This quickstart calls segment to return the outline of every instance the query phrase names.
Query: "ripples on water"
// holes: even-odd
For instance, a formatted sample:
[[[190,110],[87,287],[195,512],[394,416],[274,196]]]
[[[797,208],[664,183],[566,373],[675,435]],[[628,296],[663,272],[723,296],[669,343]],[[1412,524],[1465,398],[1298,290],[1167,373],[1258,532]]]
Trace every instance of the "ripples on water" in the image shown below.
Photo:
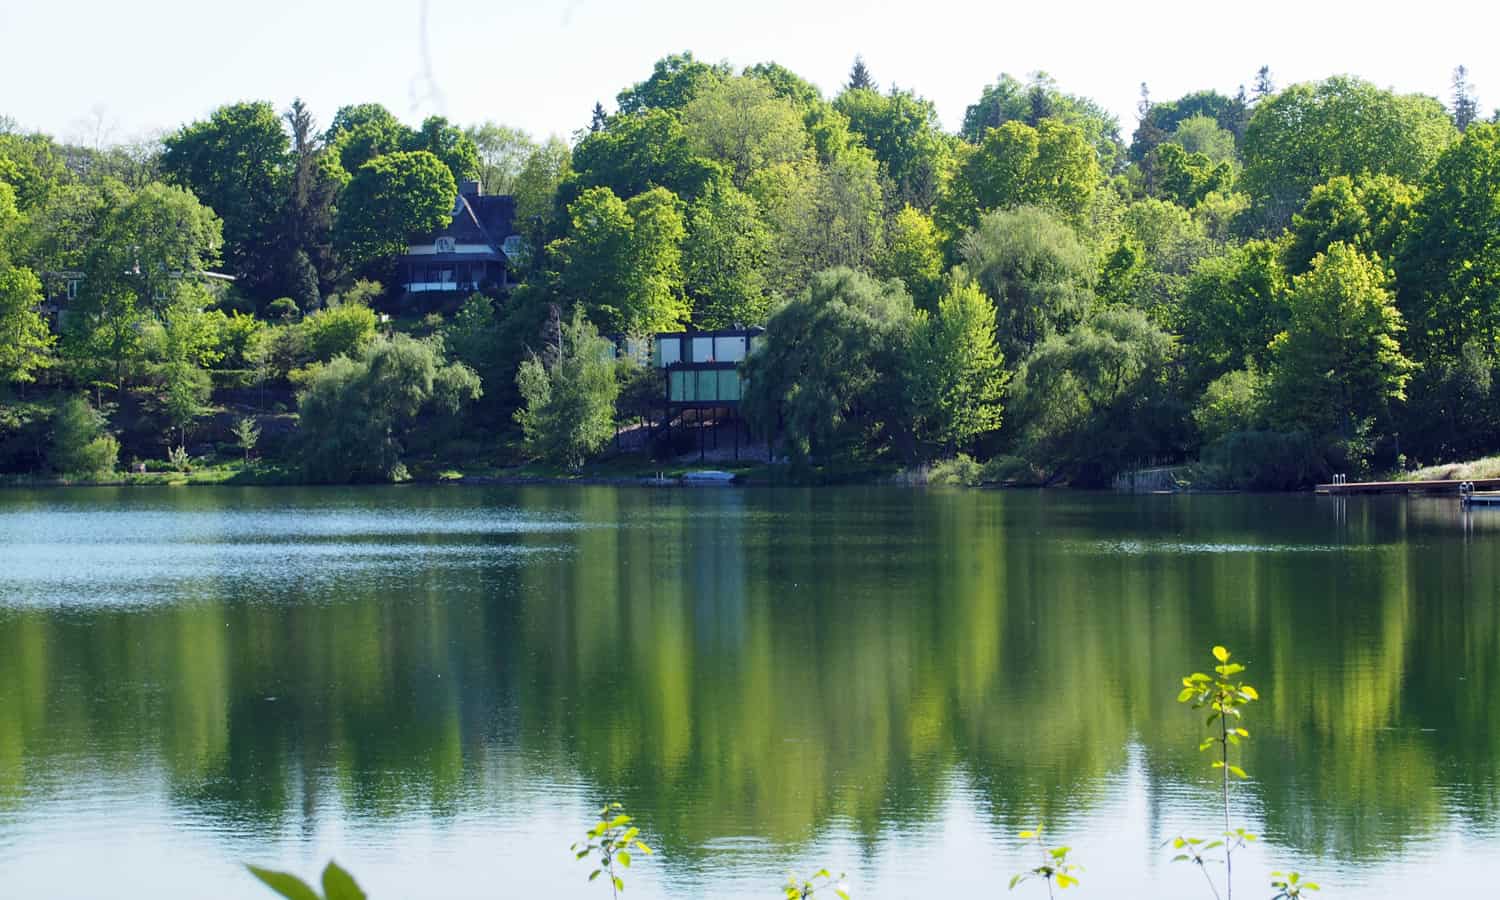
[[[671,492],[604,489],[193,490],[0,492],[0,897],[266,897],[238,866],[251,860],[311,874],[334,855],[380,897],[598,896],[567,850],[605,798],[625,801],[661,852],[629,873],[630,897],[770,897],[787,871],[846,870],[857,898],[998,895],[1011,873],[1034,863],[1014,833],[1042,818],[1084,865],[1087,896],[1200,897],[1200,874],[1168,863],[1160,844],[1180,831],[1215,834],[1212,778],[1197,752],[1194,715],[1173,703],[1177,676],[1204,665],[1210,643],[1234,646],[1268,700],[1251,711],[1250,781],[1237,790],[1240,817],[1266,840],[1243,857],[1241,890],[1258,896],[1267,870],[1295,865],[1319,876],[1331,896],[1443,896],[1496,876],[1500,800],[1500,527],[1431,502],[1314,502],[1307,498],[1124,498],[1105,495],[877,490]]]

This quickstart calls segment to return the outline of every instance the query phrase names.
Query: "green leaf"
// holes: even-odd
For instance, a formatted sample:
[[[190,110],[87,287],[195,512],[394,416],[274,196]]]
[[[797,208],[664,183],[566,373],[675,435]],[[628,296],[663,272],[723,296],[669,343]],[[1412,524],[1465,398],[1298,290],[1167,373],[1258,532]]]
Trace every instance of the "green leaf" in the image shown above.
[[[1239,690],[1241,694],[1251,700],[1259,700],[1260,698],[1258,692],[1252,687],[1248,685],[1242,685]]]
[[[1015,874],[1010,880],[1008,889],[1013,890],[1020,881],[1024,878],[1024,874]]]
[[[1191,687],[1186,687],[1178,694],[1178,702],[1187,702],[1194,696],[1195,690]]]
[[[1171,861],[1174,862],[1188,861],[1191,858],[1185,854],[1179,854],[1174,856]]]
[[[1212,650],[1213,656],[1221,663],[1227,662],[1230,657],[1230,654],[1228,650],[1222,646],[1215,646]]]
[[[631,855],[626,851],[621,850],[616,856],[616,858],[620,863],[623,868],[629,868],[631,864]]]
[[[593,881],[601,874],[602,870],[600,869],[596,869],[591,872],[588,879],[591,883]]]
[[[581,860],[588,856],[590,849],[586,847],[585,849],[577,851],[575,855],[575,859]]]
[[[849,892],[841,887],[835,887],[835,894],[842,900],[849,900]]]
[[[1061,859],[1065,858],[1071,848],[1069,847],[1064,846],[1055,848],[1050,851],[1051,856],[1055,859]]]
[[[614,876],[613,879],[614,886],[617,891],[622,891],[626,888],[623,881],[619,876]]]
[[[291,874],[264,869],[254,866],[247,866],[248,870],[259,880],[281,896],[290,900],[320,900],[316,892],[303,881]]]
[[[1228,767],[1230,772],[1243,779],[1247,779],[1249,777],[1241,767],[1235,765],[1231,765]]]
[[[640,851],[648,855],[653,855],[654,851],[649,846],[638,840],[633,842],[635,847]]]
[[[1074,885],[1078,884],[1078,879],[1069,875],[1059,873],[1056,878],[1059,887],[1065,889]]]
[[[325,868],[322,874],[322,885],[324,893],[324,900],[366,900],[366,895],[349,873],[331,860]]]
[[[1037,833],[1031,830],[1027,830],[1019,833],[1018,837],[1021,839],[1031,839],[1036,837]]]

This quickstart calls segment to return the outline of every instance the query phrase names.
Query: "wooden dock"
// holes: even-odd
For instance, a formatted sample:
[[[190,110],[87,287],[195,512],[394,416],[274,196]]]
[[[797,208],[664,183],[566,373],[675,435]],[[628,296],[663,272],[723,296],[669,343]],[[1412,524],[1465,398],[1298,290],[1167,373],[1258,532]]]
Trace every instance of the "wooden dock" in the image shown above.
[[[1336,495],[1365,494],[1438,493],[1459,494],[1461,484],[1471,484],[1475,490],[1500,490],[1500,478],[1486,479],[1460,479],[1337,483],[1319,484],[1315,486],[1315,493]]]

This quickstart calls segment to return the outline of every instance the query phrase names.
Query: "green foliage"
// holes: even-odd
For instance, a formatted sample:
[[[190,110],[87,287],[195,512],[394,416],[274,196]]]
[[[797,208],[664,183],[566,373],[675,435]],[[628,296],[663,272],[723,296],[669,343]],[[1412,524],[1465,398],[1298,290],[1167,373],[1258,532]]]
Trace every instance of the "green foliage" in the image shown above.
[[[256,419],[249,417],[242,417],[236,420],[232,431],[236,438],[237,442],[243,451],[246,464],[250,462],[250,456],[258,442],[261,434],[261,428]]]
[[[479,179],[488,193],[514,196],[519,185],[521,173],[529,160],[539,149],[535,141],[523,130],[488,121],[479,125],[466,127],[463,132],[475,148],[479,162]]]
[[[684,290],[681,246],[686,234],[681,201],[668,190],[658,187],[623,202],[609,188],[590,188],[569,206],[572,227],[568,236],[552,243],[548,251],[560,266],[559,286],[564,297],[573,303],[583,304],[603,327],[610,332],[636,334],[679,329],[689,316],[689,305]]]
[[[1130,204],[1122,216],[1122,245],[1137,251],[1127,272],[1108,272],[1114,283],[1108,284],[1109,294],[1101,286],[1100,295],[1114,302],[1120,302],[1148,312],[1159,323],[1169,326],[1176,317],[1193,266],[1213,249],[1201,223],[1182,207],[1160,199],[1148,198]]]
[[[1212,676],[1199,672],[1183,677],[1177,702],[1191,705],[1194,710],[1206,710],[1205,723],[1211,734],[1198,745],[1201,752],[1215,751],[1211,767],[1220,773],[1224,834],[1223,840],[1206,842],[1198,838],[1177,837],[1171,842],[1175,848],[1182,851],[1173,860],[1196,863],[1213,888],[1214,883],[1206,868],[1204,853],[1222,847],[1224,853],[1226,898],[1232,898],[1233,870],[1233,853],[1258,838],[1242,829],[1231,829],[1230,777],[1249,778],[1246,773],[1232,758],[1231,750],[1251,736],[1242,724],[1244,706],[1260,699],[1257,689],[1235,678],[1246,669],[1242,664],[1230,662],[1232,654],[1221,645],[1211,648],[1216,662]]]
[[[903,375],[915,319],[912,300],[898,282],[881,282],[846,268],[816,274],[805,293],[780,308],[768,321],[763,347],[744,363],[746,383],[741,409],[756,432],[770,436],[779,432],[794,463],[805,464],[814,458],[825,463],[846,463],[897,448],[910,457],[915,451]]]
[[[1227,162],[1215,162],[1206,154],[1187,151],[1178,143],[1166,143],[1159,146],[1148,159],[1156,192],[1160,196],[1188,209],[1195,206],[1211,193],[1228,191],[1233,180],[1232,166]]]
[[[771,258],[773,235],[763,221],[755,199],[724,182],[715,182],[688,209],[682,252],[685,291],[694,304],[692,317],[696,326],[711,329],[764,323],[771,305],[766,274]]]
[[[1284,433],[1266,430],[1247,430],[1227,433],[1204,447],[1194,482],[1203,486],[1230,489],[1266,491],[1300,490],[1323,480],[1333,471],[1328,462],[1329,450],[1322,442],[1305,432]]]
[[[1281,262],[1281,245],[1267,241],[1250,241],[1221,255],[1207,257],[1196,264],[1186,282],[1175,325],[1180,336],[1192,383],[1203,384],[1247,362],[1264,371],[1270,364],[1270,341],[1285,329],[1289,318],[1286,275]]]
[[[639,828],[632,825],[632,818],[622,812],[623,806],[619,803],[608,803],[601,809],[599,821],[587,832],[583,840],[574,843],[571,848],[579,861],[594,857],[596,865],[588,877],[591,882],[604,875],[612,888],[612,896],[616,897],[626,887],[618,871],[630,868],[633,860],[632,851],[650,855],[654,851],[639,838]]]
[[[665,110],[654,108],[611,118],[606,128],[588,135],[574,148],[572,189],[564,188],[562,195],[565,200],[587,188],[606,187],[619,197],[628,198],[660,185],[681,197],[695,198],[708,183],[724,171],[721,166],[698,155],[686,127],[678,116]]]
[[[1397,268],[1401,309],[1412,329],[1419,359],[1455,359],[1469,341],[1482,340],[1491,351],[1500,332],[1500,124],[1475,124],[1439,158],[1415,208],[1409,230],[1404,235]]]
[[[522,429],[528,451],[544,460],[576,470],[615,435],[615,403],[620,391],[610,342],[602,337],[577,307],[570,321],[563,325],[558,355],[550,366],[535,356],[522,362],[516,380],[525,405],[514,414]]]
[[[350,173],[357,172],[363,165],[376,157],[404,149],[412,139],[412,132],[381,104],[368,103],[345,106],[338,109],[324,137],[324,142],[331,148],[343,171]]]
[[[266,313],[268,318],[272,320],[285,322],[293,320],[301,313],[295,299],[284,297],[272,301],[267,307]]]
[[[1305,880],[1300,873],[1293,871],[1287,873],[1273,872],[1271,886],[1279,892],[1271,900],[1294,900],[1303,896],[1303,892],[1308,891],[1316,892],[1320,890],[1319,883]]]
[[[226,262],[241,277],[258,289],[272,284],[280,274],[275,242],[268,239],[277,227],[293,164],[290,143],[281,118],[269,102],[249,102],[221,106],[207,119],[184,127],[164,140],[161,169],[170,181],[187,189],[222,220]]]
[[[986,211],[1029,205],[1048,207],[1073,223],[1081,223],[1102,174],[1095,154],[1077,128],[1046,118],[1034,127],[1013,120],[989,131],[981,143],[960,161],[958,178],[962,188],[945,194],[938,207],[940,217],[953,233],[972,227]]]
[[[47,364],[49,350],[55,341],[46,322],[35,309],[42,299],[40,281],[29,269],[9,267],[0,261],[0,383],[21,383],[33,380],[35,373]]]
[[[1154,102],[1149,101],[1133,139],[1129,154],[1130,159],[1138,163],[1143,162],[1158,145],[1169,140],[1180,144],[1190,152],[1203,152],[1217,162],[1230,160],[1230,156],[1222,155],[1226,148],[1231,155],[1242,136],[1251,111],[1243,95],[1231,98],[1214,91],[1196,91],[1174,101]],[[1221,134],[1229,137],[1229,146],[1224,149]],[[1213,132],[1207,129],[1208,124],[1214,126]]]
[[[399,335],[367,343],[356,357],[340,356],[311,372],[305,389],[299,393],[298,455],[307,478],[315,482],[390,481],[406,477],[402,457],[405,442],[423,414],[456,414],[464,405],[478,398],[481,390],[477,377],[463,365],[443,362],[440,344]]]
[[[765,81],[756,78],[733,77],[717,80],[702,86],[682,110],[681,117],[691,149],[696,155],[721,163],[728,170],[736,186],[743,187],[750,174],[770,166],[795,162],[811,152],[800,112],[792,102],[777,95]]]
[[[292,874],[273,871],[253,866],[246,867],[259,880],[286,900],[366,900],[366,895],[359,887],[351,875],[331,860],[325,868],[321,877],[322,895]]]
[[[425,150],[412,152],[393,152],[376,157],[358,168],[341,196],[334,228],[335,243],[353,264],[360,265],[404,251],[408,236],[438,229],[446,225],[453,211],[457,190],[451,171],[438,157]]]
[[[1030,206],[1014,210],[996,211],[985,216],[976,230],[962,239],[959,252],[965,277],[977,282],[998,308],[997,341],[1005,358],[1019,364],[1043,339],[1069,329],[1081,319],[1092,298],[1093,256],[1071,227],[1048,211]]]
[[[938,233],[931,218],[907,204],[895,215],[886,231],[886,243],[877,261],[878,272],[883,277],[900,279],[906,286],[918,307],[930,310],[934,308],[942,287],[943,261]]]
[[[1307,203],[1300,212],[1293,215],[1285,255],[1288,274],[1297,275],[1307,271],[1315,257],[1335,243],[1342,242],[1368,255],[1391,261],[1402,237],[1408,230],[1419,192],[1395,177],[1362,175],[1356,177],[1338,176],[1314,188]]]
[[[1183,452],[1186,413],[1169,388],[1176,354],[1176,341],[1137,310],[1107,309],[1065,334],[1055,335],[1041,343],[1016,374],[1012,411],[1022,424],[1023,455],[1080,486],[1104,486],[1119,470]]]
[[[530,229],[534,219],[542,219],[544,224],[550,223],[557,215],[556,198],[559,188],[572,173],[572,150],[565,142],[553,136],[529,153],[516,178],[513,191],[516,200],[516,227]]]
[[[848,118],[850,129],[861,137],[880,163],[883,174],[893,189],[888,200],[894,205],[909,206],[930,213],[947,179],[952,159],[952,140],[943,134],[934,104],[912,92],[893,88],[889,94],[882,95],[871,89],[849,89],[834,101],[833,107]]]
[[[628,115],[652,109],[668,111],[682,109],[702,91],[730,77],[731,71],[725,63],[711,64],[696,60],[691,52],[668,56],[656,62],[651,76],[646,80],[622,91],[616,98],[621,115]]]
[[[118,462],[118,441],[106,432],[104,419],[82,396],[73,396],[63,402],[57,409],[53,417],[51,442],[47,458],[49,468],[62,476],[76,478],[88,478],[107,475],[113,472]]]
[[[1255,202],[1254,213],[1262,226],[1274,230],[1289,222],[1293,213],[1304,206],[1315,187],[1337,176],[1390,175],[1412,184],[1420,183],[1446,147],[1459,136],[1446,111],[1436,99],[1420,95],[1399,95],[1353,77],[1337,76],[1315,83],[1296,84],[1257,104],[1242,143],[1246,166],[1241,181]]]
[[[1402,400],[1413,366],[1397,342],[1405,327],[1387,284],[1388,276],[1380,262],[1343,243],[1334,243],[1327,252],[1314,258],[1310,271],[1293,279],[1288,298],[1289,326],[1271,342],[1272,419],[1280,428],[1352,437],[1362,422],[1386,414],[1390,402]]]
[[[481,164],[477,146],[467,133],[441,116],[433,116],[424,120],[420,128],[405,142],[403,149],[408,152],[426,151],[441,161],[451,174],[455,184],[461,181],[479,179],[481,174]]]
[[[1038,851],[1042,861],[1037,867],[1015,875],[1010,880],[1008,889],[1013,890],[1020,884],[1032,879],[1041,879],[1046,886],[1049,898],[1053,896],[1053,883],[1061,890],[1080,884],[1076,872],[1081,872],[1083,867],[1067,860],[1072,849],[1067,846],[1048,848],[1043,841],[1043,823],[1038,823],[1034,829],[1022,831],[1018,835],[1021,840],[1033,843]]]
[[[1193,419],[1205,443],[1212,443],[1232,433],[1251,431],[1264,426],[1267,399],[1265,395],[1265,378],[1255,369],[1242,369],[1228,372],[1210,382],[1192,413]]]
[[[1036,72],[1029,85],[1003,73],[994,84],[985,87],[978,101],[966,109],[960,135],[970,143],[982,143],[989,130],[1017,120],[1035,128],[1042,119],[1052,119],[1076,128],[1095,151],[1102,171],[1112,171],[1120,154],[1119,126],[1117,119],[1100,105],[1089,98],[1063,93],[1052,78],[1044,72]]]
[[[807,900],[818,893],[831,889],[842,900],[849,900],[849,894],[843,873],[835,878],[827,869],[822,869],[805,879],[790,873],[782,889],[785,900]]]
[[[1213,164],[1235,164],[1237,157],[1236,139],[1234,133],[1221,126],[1217,119],[1204,114],[1195,114],[1178,122],[1168,141],[1179,146],[1189,154],[1202,154]]]
[[[939,302],[935,314],[917,311],[906,366],[914,427],[918,442],[950,450],[971,444],[979,436],[999,430],[1002,420],[1003,398],[1009,375],[996,342],[995,305],[971,282],[954,284]]]
[[[298,326],[301,332],[308,361],[327,362],[339,356],[353,356],[376,336],[377,316],[369,307],[352,303],[342,303],[316,312],[304,318]]]

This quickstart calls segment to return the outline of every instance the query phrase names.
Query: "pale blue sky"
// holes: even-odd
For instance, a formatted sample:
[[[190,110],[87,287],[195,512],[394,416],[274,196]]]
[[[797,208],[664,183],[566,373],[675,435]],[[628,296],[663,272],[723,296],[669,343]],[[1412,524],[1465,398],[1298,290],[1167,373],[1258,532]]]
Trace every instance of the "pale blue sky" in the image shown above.
[[[426,4],[432,80],[425,79],[420,41],[423,0],[70,0],[0,0],[0,113],[62,137],[82,137],[85,121],[101,108],[116,140],[177,126],[231,100],[268,98],[280,108],[300,94],[325,124],[342,103],[380,101],[409,122],[438,111],[464,124],[491,118],[539,134],[566,134],[586,124],[593,103],[648,75],[654,59],[684,49],[738,66],[775,59],[833,94],[860,52],[880,83],[913,87],[936,102],[946,127],[956,129],[965,108],[996,75],[1046,69],[1069,91],[1091,96],[1116,112],[1128,140],[1140,81],[1147,81],[1159,100],[1207,86],[1231,93],[1265,62],[1281,84],[1347,71],[1398,89],[1448,97],[1451,68],[1466,63],[1486,113],[1500,103],[1499,2],[1402,3],[1265,0],[1228,5],[1182,0],[1109,4],[931,0],[770,0],[731,4],[708,0],[532,0],[431,0]]]

